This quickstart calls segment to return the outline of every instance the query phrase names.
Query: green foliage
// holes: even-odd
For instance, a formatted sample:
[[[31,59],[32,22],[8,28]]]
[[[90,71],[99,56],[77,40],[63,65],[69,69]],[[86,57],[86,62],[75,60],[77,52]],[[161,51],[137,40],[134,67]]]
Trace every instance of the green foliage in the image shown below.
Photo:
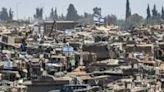
[[[55,7],[55,12],[52,7],[50,14],[50,19],[52,20],[56,19],[54,20],[58,20],[58,18],[57,9]]]
[[[122,29],[120,30],[125,30],[125,23],[126,25],[125,20],[121,19],[118,19],[117,22],[116,26],[117,25]]]
[[[145,19],[144,21],[144,25],[152,25],[164,23],[164,21],[160,18],[148,18],[150,19]]]
[[[117,23],[117,17],[114,15],[109,15],[105,17],[105,23],[110,24],[112,24],[116,25]]]
[[[97,16],[101,16],[101,8],[96,7],[94,8],[93,9],[93,15]]]
[[[131,12],[129,0],[127,0],[126,5],[126,19],[131,16]]]
[[[10,8],[8,12],[7,8],[3,7],[1,11],[0,12],[0,20],[2,21],[6,21],[11,20],[9,21],[13,20],[13,12],[11,8]]]
[[[53,19],[54,21],[54,11],[52,7],[50,14],[50,19]]]
[[[66,20],[67,18],[67,20],[76,21],[79,19],[79,15],[77,14],[77,10],[75,8],[73,4],[70,4],[67,10]]]
[[[152,16],[150,16],[150,11],[149,13],[150,9],[148,4],[147,13],[147,19],[144,20],[144,25],[151,25],[164,23],[163,18],[164,20],[164,10],[162,6],[161,13],[162,14],[158,13],[158,12],[156,8],[156,5],[153,6],[152,12]]]
[[[164,21],[164,8],[162,7],[161,13],[161,17]]]
[[[13,12],[11,8],[10,7],[9,14],[9,20],[13,20]]]
[[[60,19],[65,20],[65,17],[62,13]]]
[[[3,22],[4,21],[8,20],[9,16],[8,13],[7,8],[3,7],[0,14],[0,18]]]
[[[94,23],[93,18],[93,14],[87,13],[85,11],[84,15],[80,16],[79,22],[83,25],[88,24],[93,24]]]
[[[151,18],[151,14],[149,5],[148,3],[147,12],[147,19]]]
[[[54,18],[57,20],[58,19],[57,8],[55,8],[54,14]]]
[[[126,21],[125,29],[133,29],[135,27],[140,27],[142,25],[143,21],[143,17],[137,14],[132,14],[134,15],[129,16]]]
[[[152,10],[152,17],[155,18],[160,17],[158,15],[158,11],[156,10],[156,6],[155,4]]]
[[[36,8],[36,14],[34,16],[35,19],[41,19],[39,20],[43,19],[43,8]]]

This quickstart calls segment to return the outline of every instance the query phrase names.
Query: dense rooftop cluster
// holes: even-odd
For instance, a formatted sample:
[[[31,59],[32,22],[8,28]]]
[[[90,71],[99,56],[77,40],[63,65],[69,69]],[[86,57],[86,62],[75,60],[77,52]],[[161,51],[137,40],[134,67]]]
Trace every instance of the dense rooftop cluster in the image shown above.
[[[90,25],[81,25],[75,26],[75,25],[79,24],[72,21],[60,21],[56,22],[54,29],[51,29],[53,24],[52,22],[48,22],[44,21],[46,22],[40,23],[29,24],[13,25],[1,24],[0,29],[0,48],[1,46],[0,55],[0,91],[5,92],[11,91],[12,92],[28,92],[68,92],[84,92],[106,92],[110,91],[115,92],[161,92],[164,87],[164,83],[163,79],[164,71],[164,25],[154,25],[145,27],[135,28],[129,31],[122,31],[119,26]]]

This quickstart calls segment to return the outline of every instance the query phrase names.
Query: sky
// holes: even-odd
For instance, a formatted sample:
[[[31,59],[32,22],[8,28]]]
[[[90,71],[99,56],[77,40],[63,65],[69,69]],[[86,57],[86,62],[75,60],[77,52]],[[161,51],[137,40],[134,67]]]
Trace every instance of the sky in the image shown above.
[[[113,14],[117,16],[120,19],[124,19],[125,17],[125,8],[126,0],[0,0],[0,8],[2,7],[11,8],[14,12],[14,17],[15,19],[19,18],[20,19],[24,19],[29,17],[33,17],[33,16],[35,12],[35,8],[39,7],[43,7],[44,9],[44,16],[49,16],[49,15],[51,8],[55,8],[56,6],[59,15],[63,13],[65,16],[67,12],[67,9],[70,3],[74,4],[75,8],[78,10],[78,14],[82,15],[85,12],[93,13],[93,8],[97,6],[102,8],[102,15],[105,16],[109,14]],[[154,4],[156,4],[158,11],[161,11],[161,7],[164,6],[164,0],[129,0],[130,2],[131,12],[133,13],[137,13],[143,16],[144,18],[146,15],[146,9],[148,4],[149,4],[151,9],[152,9]]]

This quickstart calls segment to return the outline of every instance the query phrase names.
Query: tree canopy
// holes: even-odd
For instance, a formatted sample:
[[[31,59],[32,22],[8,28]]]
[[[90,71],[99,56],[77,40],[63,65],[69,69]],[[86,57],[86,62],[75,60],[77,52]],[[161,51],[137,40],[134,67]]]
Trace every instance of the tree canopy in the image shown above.
[[[148,3],[147,12],[147,19],[151,18],[151,14],[149,5]]]
[[[112,14],[113,15],[109,15],[105,17],[105,23],[109,24],[113,24],[116,25],[117,23],[117,17],[116,16]]]
[[[131,12],[129,0],[127,0],[126,5],[126,19],[131,16]]]
[[[36,13],[34,14],[34,18],[37,19],[41,19],[42,21],[43,17],[43,8],[36,8]]]
[[[153,18],[157,18],[158,16],[158,11],[156,10],[156,6],[155,4],[152,10],[152,16]]]
[[[126,28],[128,29],[132,29],[134,27],[140,27],[141,26],[143,21],[143,17],[139,15],[137,14],[138,13],[134,14],[129,17],[128,17],[126,21],[127,21],[126,24]]]
[[[164,19],[164,8],[162,6],[161,14],[161,18]]]
[[[52,8],[51,7],[50,18],[52,20],[58,20],[57,8],[55,8],[55,10]]]
[[[3,7],[0,14],[0,19],[3,21],[8,20],[9,16],[8,13],[7,8]]]
[[[101,8],[97,7],[95,7],[94,9],[93,7],[93,12],[94,16],[101,16]]]
[[[70,4],[67,10],[66,20],[67,18],[67,20],[76,21],[79,19],[79,16],[76,9],[75,8],[73,4]]]

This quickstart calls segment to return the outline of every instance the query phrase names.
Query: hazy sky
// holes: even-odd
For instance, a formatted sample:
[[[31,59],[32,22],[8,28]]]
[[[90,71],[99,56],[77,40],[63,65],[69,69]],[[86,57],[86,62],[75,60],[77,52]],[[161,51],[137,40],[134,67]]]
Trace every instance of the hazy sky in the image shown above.
[[[62,14],[66,15],[67,9],[69,4],[72,3],[73,3],[78,11],[78,14],[83,14],[84,12],[88,12],[92,13],[92,9],[96,6],[101,7],[102,9],[102,14],[105,15],[110,14],[114,14],[119,18],[124,18],[125,16],[125,8],[126,0],[0,0],[0,7],[3,7],[12,8],[14,11],[15,18],[17,18],[17,16],[20,18],[24,18],[28,16],[32,17],[35,12],[35,8],[38,7],[43,7],[44,9],[44,16],[49,16],[50,9],[53,7],[58,9],[58,14],[64,13]],[[146,16],[146,12],[147,4],[149,3],[152,10],[154,4],[156,4],[159,11],[161,11],[161,7],[164,6],[164,0],[130,0],[130,5],[132,13],[138,13],[145,17]]]

